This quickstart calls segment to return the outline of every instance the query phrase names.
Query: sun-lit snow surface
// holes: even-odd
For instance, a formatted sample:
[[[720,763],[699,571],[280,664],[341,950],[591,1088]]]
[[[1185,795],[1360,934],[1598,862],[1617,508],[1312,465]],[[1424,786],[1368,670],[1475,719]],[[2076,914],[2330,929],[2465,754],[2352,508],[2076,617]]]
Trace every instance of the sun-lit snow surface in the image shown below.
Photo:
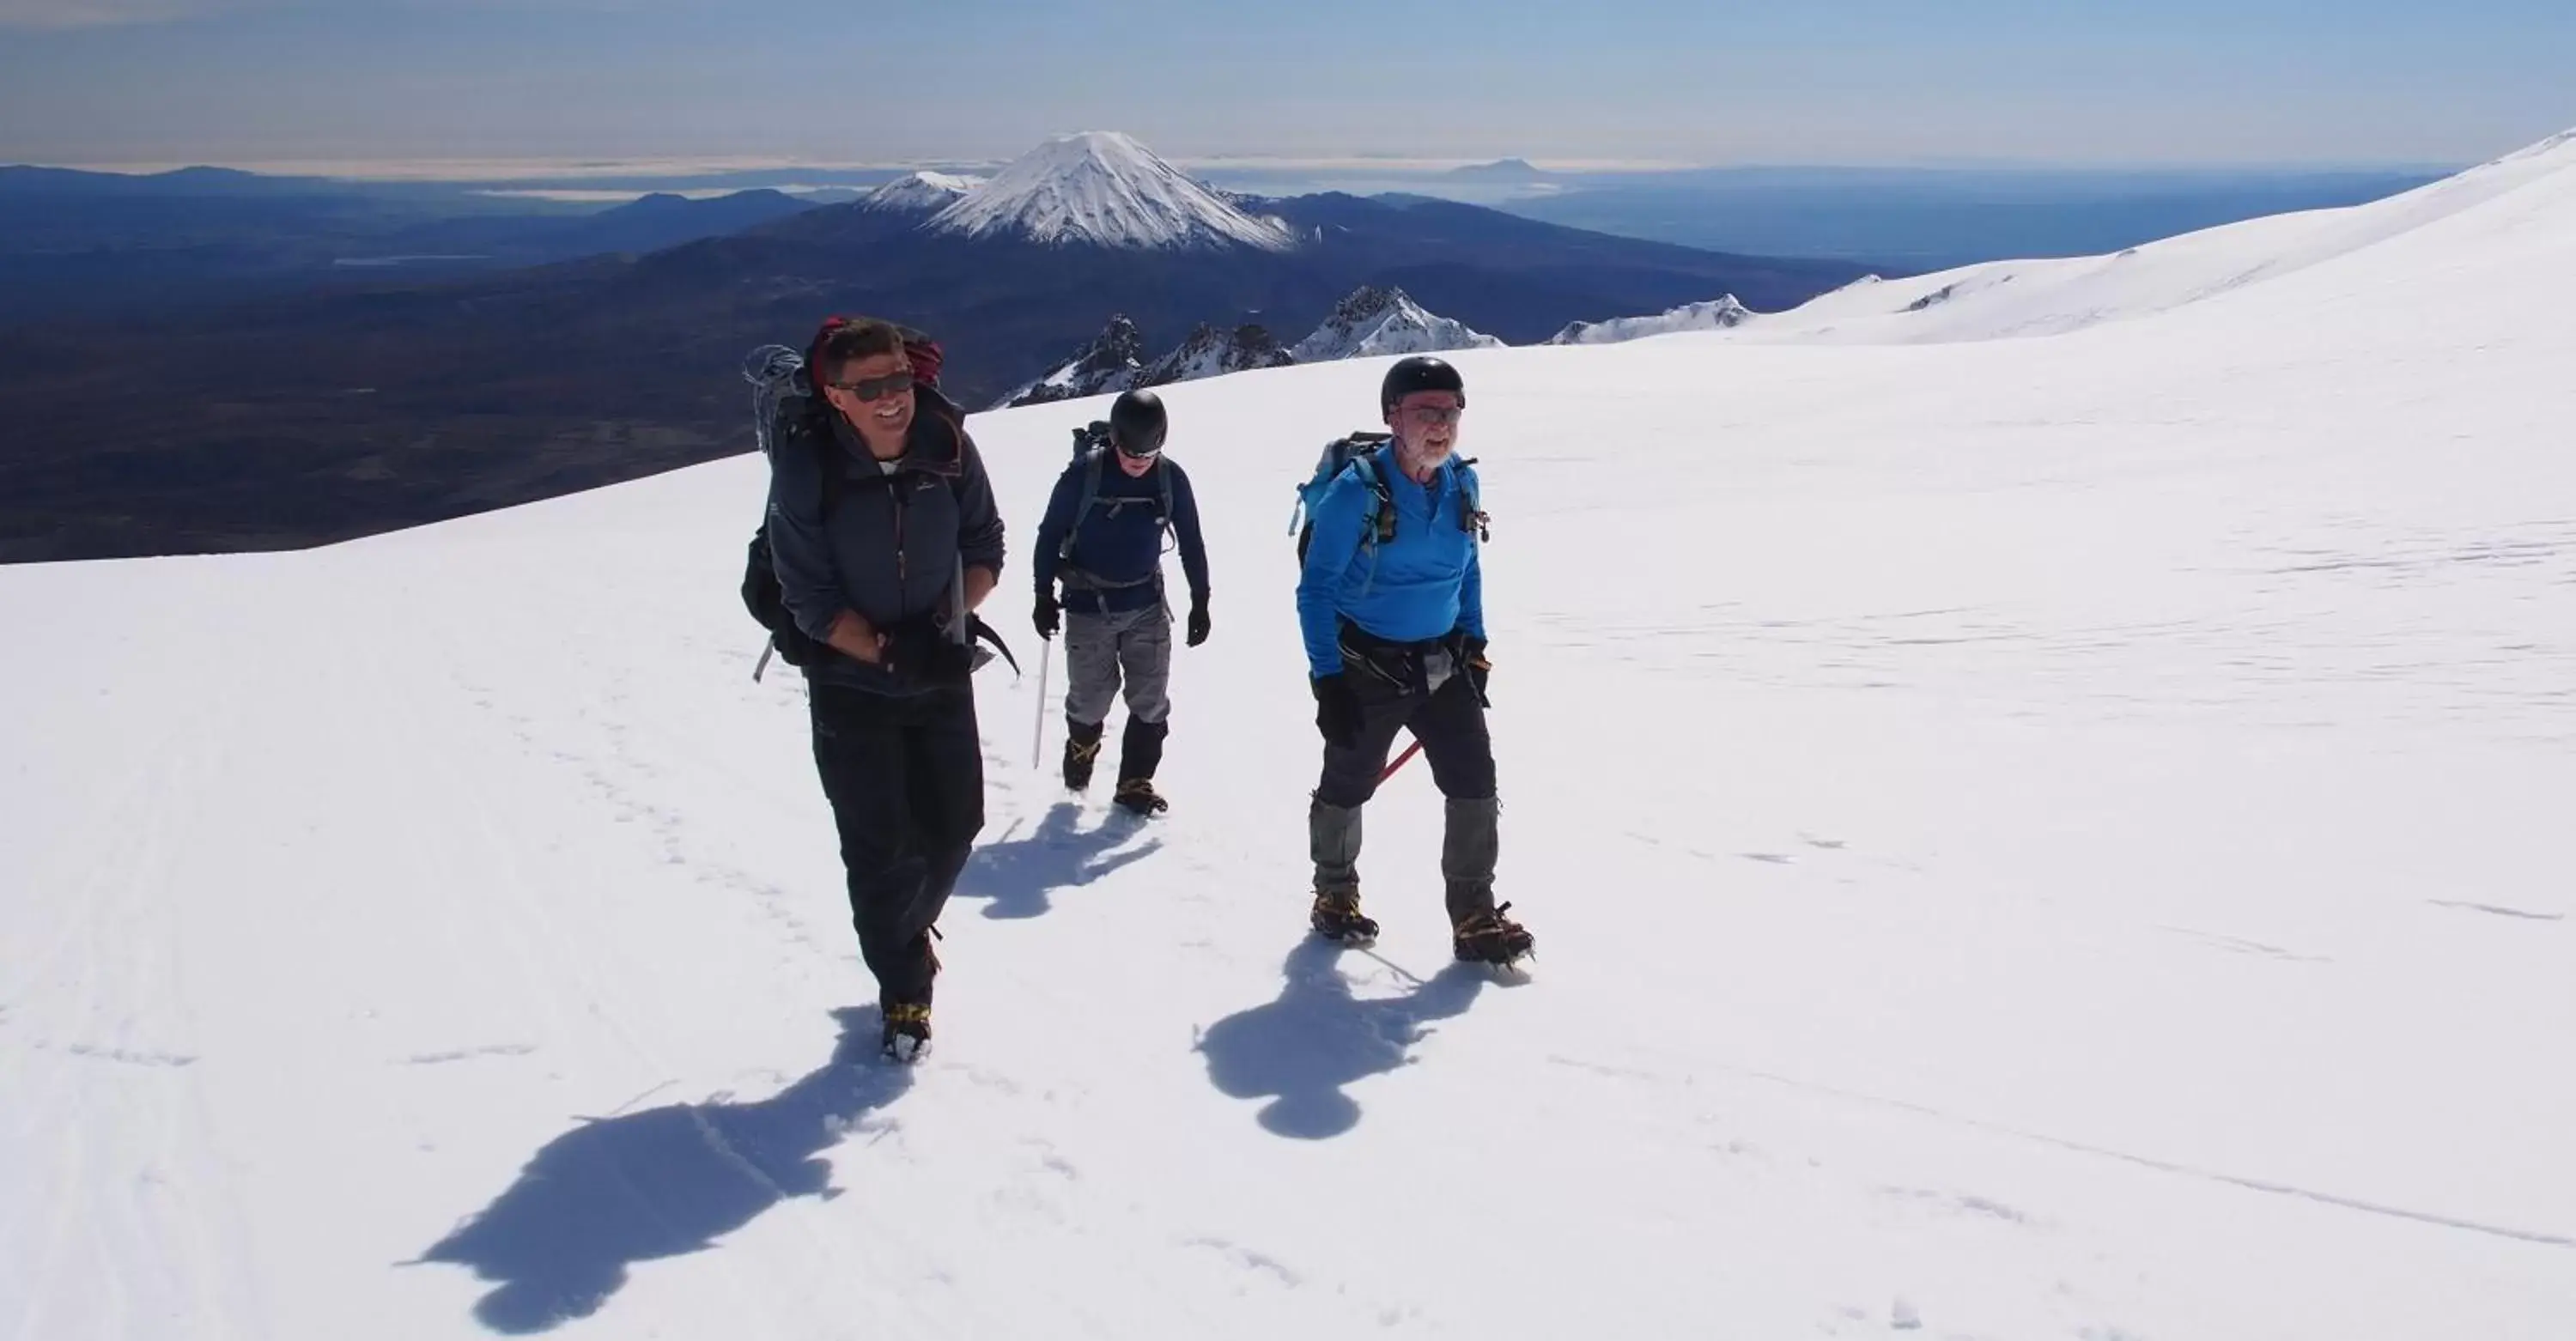
[[[2164,311],[2350,255],[2564,173],[2576,160],[2575,130],[2438,182],[2366,205],[2271,216],[2181,236],[2106,256],[1993,262],[1894,281],[1863,280],[1786,313],[1757,317],[1742,328],[1739,339],[1913,342],[1989,339],[2043,335]]]
[[[1580,321],[1569,324],[1545,343],[1554,345],[1618,343],[1646,337],[1686,332],[1730,329],[1752,318],[1753,314],[1731,295],[1714,300],[1683,305],[1652,316],[1618,318],[1599,322]]]
[[[999,170],[991,180],[946,207],[925,226],[936,230],[974,236],[1016,236],[1044,244],[1088,243],[1102,246],[1178,249],[1236,245],[1283,251],[1294,246],[1290,233],[1274,221],[1251,216],[1170,165],[1130,137],[1112,132],[1086,132],[1053,138]]]
[[[1503,987],[1443,966],[1434,791],[1416,762],[1373,805],[1365,878],[1387,935],[1374,957],[1304,943],[1303,819],[1316,745],[1291,610],[1288,493],[1326,436],[1371,421],[1377,362],[1292,368],[1170,387],[1173,442],[1211,519],[1215,638],[1178,656],[1167,818],[1140,830],[1029,766],[1040,647],[1024,627],[1027,534],[1088,401],[977,418],[1019,549],[995,606],[1030,673],[982,680],[990,823],[945,929],[940,1051],[915,1074],[843,1059],[835,1011],[873,1037],[795,680],[756,684],[735,582],[764,481],[750,459],[310,554],[0,569],[0,1095],[0,1314],[13,1337],[445,1338],[552,1328],[579,1337],[1883,1337],[2564,1341],[2576,1324],[2576,893],[2576,452],[2576,172],[2523,165],[2518,186],[2293,269],[2259,229],[2230,267],[2275,272],[2204,301],[2051,339],[1896,347],[1765,347],[1731,333],[1456,355],[1475,392],[1463,446],[1483,460],[1506,894],[1541,938],[1533,982]]]
[[[1471,329],[1460,321],[1432,314],[1400,289],[1362,288],[1345,297],[1318,328],[1290,349],[1292,358],[1302,364],[1352,358],[1502,347],[1503,341]]]
[[[877,187],[857,202],[860,209],[911,214],[932,214],[955,203],[983,185],[987,178],[923,170],[913,172]]]

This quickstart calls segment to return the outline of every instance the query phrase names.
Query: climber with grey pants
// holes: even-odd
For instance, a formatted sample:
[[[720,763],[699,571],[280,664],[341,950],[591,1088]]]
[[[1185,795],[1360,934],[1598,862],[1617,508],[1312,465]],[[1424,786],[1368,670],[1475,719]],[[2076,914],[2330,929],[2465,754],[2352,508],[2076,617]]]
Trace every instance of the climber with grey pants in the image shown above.
[[[1064,633],[1068,678],[1063,776],[1068,788],[1087,790],[1103,742],[1106,719],[1122,688],[1127,707],[1114,801],[1138,815],[1158,814],[1169,804],[1153,787],[1169,728],[1172,613],[1161,576],[1164,536],[1175,538],[1190,591],[1186,645],[1198,647],[1210,634],[1208,569],[1194,495],[1186,472],[1163,454],[1169,417],[1152,391],[1130,391],[1117,398],[1107,423],[1076,431],[1078,454],[1057,481],[1035,544],[1035,626],[1042,639]]]
[[[1499,810],[1494,755],[1486,721],[1488,678],[1480,549],[1486,526],[1473,466],[1454,454],[1466,398],[1458,370],[1439,358],[1415,355],[1393,363],[1381,384],[1381,408],[1388,435],[1367,435],[1368,450],[1344,457],[1331,448],[1301,495],[1309,522],[1296,601],[1324,748],[1321,775],[1307,814],[1315,883],[1310,922],[1317,935],[1356,946],[1374,942],[1380,924],[1360,911],[1359,868],[1363,809],[1384,775],[1397,733],[1409,729],[1421,746],[1446,806],[1440,869],[1456,960],[1510,967],[1532,951],[1534,937],[1495,901]]]

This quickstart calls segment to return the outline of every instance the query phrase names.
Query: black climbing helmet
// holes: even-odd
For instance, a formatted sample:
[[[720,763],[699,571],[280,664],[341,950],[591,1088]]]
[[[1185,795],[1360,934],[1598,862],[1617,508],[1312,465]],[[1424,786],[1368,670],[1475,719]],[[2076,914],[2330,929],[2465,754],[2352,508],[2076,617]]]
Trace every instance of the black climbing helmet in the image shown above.
[[[1416,355],[1400,359],[1388,369],[1381,387],[1382,412],[1392,412],[1405,396],[1419,392],[1440,391],[1457,394],[1461,408],[1465,403],[1463,380],[1455,368],[1444,360],[1426,355]]]
[[[1121,394],[1113,404],[1109,418],[1111,439],[1119,452],[1130,457],[1149,458],[1159,454],[1163,447],[1168,425],[1167,413],[1159,397],[1151,390],[1129,390]]]

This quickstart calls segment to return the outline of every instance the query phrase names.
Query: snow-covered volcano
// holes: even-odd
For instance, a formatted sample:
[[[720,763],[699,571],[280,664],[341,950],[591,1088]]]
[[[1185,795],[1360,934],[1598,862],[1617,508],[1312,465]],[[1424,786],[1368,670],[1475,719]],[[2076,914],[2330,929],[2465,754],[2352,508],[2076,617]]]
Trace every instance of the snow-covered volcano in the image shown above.
[[[1271,251],[1288,251],[1295,243],[1283,225],[1248,214],[1122,133],[1094,131],[1053,138],[1003,168],[988,183],[944,209],[927,224],[933,230],[982,238],[1015,237],[1047,245],[1087,244],[1112,248],[1187,249],[1242,246]]]
[[[983,185],[988,179],[977,176],[923,170],[913,172],[880,186],[856,202],[858,208],[873,212],[932,215],[956,203]]]
[[[411,531],[294,553],[0,567],[0,1326],[26,1341],[833,1337],[1996,1339],[2066,1341],[2564,1341],[2576,1316],[2576,883],[2576,451],[2576,143],[2460,208],[2195,241],[2202,271],[2260,278],[2054,336],[1861,347],[1753,342],[1746,327],[1616,345],[1459,351],[1492,539],[1481,552],[1503,810],[1502,891],[1540,940],[1530,981],[1502,983],[1449,964],[1437,787],[1416,759],[1370,802],[1364,887],[1385,936],[1366,953],[1308,938],[1305,822],[1318,761],[1285,506],[1326,439],[1374,420],[1381,359],[1174,385],[1170,445],[1194,479],[1218,598],[1210,640],[1176,652],[1164,817],[1143,824],[1056,777],[1063,675],[1028,627],[1027,541],[1092,400],[973,417],[1014,550],[987,614],[1030,670],[978,676],[987,822],[942,926],[938,1050],[918,1070],[883,1069],[799,680],[750,677],[759,633],[733,594],[769,482],[756,455]]]

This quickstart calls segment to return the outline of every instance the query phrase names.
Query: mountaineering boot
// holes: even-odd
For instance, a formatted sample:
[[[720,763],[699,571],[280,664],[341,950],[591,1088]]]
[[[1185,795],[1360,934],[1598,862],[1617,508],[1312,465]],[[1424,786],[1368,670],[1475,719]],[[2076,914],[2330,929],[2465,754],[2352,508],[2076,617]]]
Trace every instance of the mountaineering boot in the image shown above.
[[[1358,891],[1353,889],[1335,891],[1317,890],[1310,914],[1312,929],[1322,937],[1356,947],[1364,947],[1374,943],[1380,931],[1378,923],[1360,912]]]
[[[910,942],[921,968],[918,978],[918,999],[896,999],[881,995],[880,1004],[884,1022],[881,1044],[886,1058],[909,1063],[928,1051],[930,1036],[930,995],[942,965],[934,943],[941,938],[935,925],[925,929]]]
[[[1123,733],[1118,785],[1114,799],[1117,803],[1140,816],[1152,815],[1167,808],[1168,802],[1158,794],[1152,784],[1152,778],[1159,766],[1169,728],[1167,722],[1142,722],[1130,717]]]
[[[926,1003],[885,1004],[881,1045],[885,1058],[907,1064],[917,1061],[929,1051],[931,1037],[930,1006]]]
[[[1149,779],[1135,778],[1120,782],[1113,798],[1115,803],[1139,816],[1150,816],[1168,808],[1168,801],[1157,793]]]
[[[1096,759],[1102,747],[1104,723],[1084,724],[1067,719],[1068,734],[1063,755],[1063,778],[1068,789],[1078,792],[1086,790],[1091,780]]]
[[[1506,903],[1490,911],[1475,914],[1455,925],[1453,936],[1453,950],[1456,960],[1510,967],[1533,950],[1534,938],[1523,926],[1505,917],[1510,905]]]

